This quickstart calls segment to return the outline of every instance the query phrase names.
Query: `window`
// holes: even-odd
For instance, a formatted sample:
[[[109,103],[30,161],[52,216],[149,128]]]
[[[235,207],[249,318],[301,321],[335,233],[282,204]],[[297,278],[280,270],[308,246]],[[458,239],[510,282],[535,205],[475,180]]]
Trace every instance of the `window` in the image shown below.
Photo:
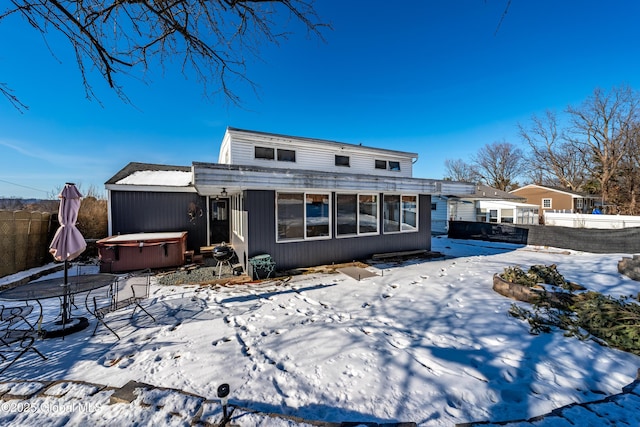
[[[580,209],[579,210],[583,209],[584,205],[583,203],[583,199],[581,198],[576,198],[575,201],[576,209]]]
[[[552,207],[552,199],[550,198],[546,198],[542,199],[542,207],[545,209],[551,209]]]
[[[278,149],[277,152],[277,161],[295,162],[296,160],[296,153],[294,150],[282,149]]]
[[[437,203],[431,203],[431,210],[433,211],[437,210]]]
[[[304,239],[304,194],[300,193],[278,193],[276,205],[277,213],[277,236],[279,241],[286,240],[297,240]]]
[[[402,220],[401,231],[417,231],[417,196],[402,196]]]
[[[497,223],[498,221],[498,210],[496,209],[490,209],[489,212],[489,222],[492,223]]]
[[[370,234],[378,234],[378,196],[365,194],[338,194],[336,197],[337,224],[336,233],[340,236]]]
[[[506,223],[510,224],[515,222],[513,217],[514,213],[514,209],[501,209],[500,212],[500,222],[502,223]]]
[[[357,213],[358,211],[357,194],[338,194],[336,197],[337,231],[337,235],[353,235],[357,234]]]
[[[375,160],[375,169],[380,169],[394,171],[399,171],[401,170],[399,161],[393,161],[379,160]]]
[[[417,196],[405,195],[384,195],[383,201],[384,221],[383,229],[385,233],[389,233],[405,231],[418,231],[418,217]]]
[[[274,160],[274,148],[266,147],[262,147],[256,146],[254,150],[256,160],[257,159],[261,159]]]
[[[232,225],[233,231],[236,235],[242,239],[244,238],[244,224],[243,219],[244,203],[244,199],[242,194],[240,194],[231,198],[232,205]]]
[[[323,193],[278,193],[276,197],[277,239],[278,242],[289,241],[295,241],[318,238],[326,238],[330,236],[330,195]]]
[[[359,229],[359,234],[363,234],[378,233],[378,195],[359,195],[359,212],[358,219]]]
[[[329,237],[329,194],[306,194],[306,216],[305,220],[306,224],[306,238],[323,237]]]
[[[335,166],[344,166],[349,167],[350,165],[350,160],[349,156],[335,155]]]
[[[384,195],[383,208],[384,206],[384,229],[383,229],[385,233],[396,232],[400,231],[400,195]]]

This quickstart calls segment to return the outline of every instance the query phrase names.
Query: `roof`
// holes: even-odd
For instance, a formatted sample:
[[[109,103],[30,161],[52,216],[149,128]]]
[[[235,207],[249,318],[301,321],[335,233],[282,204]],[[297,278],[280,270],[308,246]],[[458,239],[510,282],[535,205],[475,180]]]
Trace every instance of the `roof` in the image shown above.
[[[509,193],[511,192],[502,191],[486,185],[480,184],[475,184],[475,192],[472,194],[450,194],[444,195],[445,197],[454,198],[478,199],[491,200],[499,200],[522,201],[526,201],[526,198]]]
[[[550,186],[545,186],[534,184],[529,184],[524,186],[517,189],[511,191],[511,193],[516,193],[523,189],[534,188],[538,188],[540,189],[572,196],[578,198],[599,198],[599,196],[583,192],[572,191],[572,190],[566,188]]]
[[[237,137],[237,134],[244,134],[254,136],[258,136],[266,140],[270,139],[277,140],[277,142],[284,143],[290,142],[316,144],[333,145],[339,148],[350,148],[365,151],[369,151],[387,155],[394,156],[417,159],[418,155],[417,153],[386,149],[367,146],[360,144],[353,144],[329,140],[280,134],[249,130],[242,129],[231,127],[227,127],[227,133],[232,134]]]
[[[105,183],[106,189],[130,190],[143,189],[149,189],[153,188],[157,191],[164,189],[169,191],[177,189],[181,190],[190,189],[194,191],[192,180],[193,175],[191,167],[187,166],[176,166],[131,162]]]

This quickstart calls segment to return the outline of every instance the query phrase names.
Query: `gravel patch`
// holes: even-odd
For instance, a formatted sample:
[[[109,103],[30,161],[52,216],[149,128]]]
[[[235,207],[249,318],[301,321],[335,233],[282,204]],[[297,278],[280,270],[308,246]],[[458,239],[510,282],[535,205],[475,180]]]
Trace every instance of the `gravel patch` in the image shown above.
[[[219,281],[228,281],[231,279],[237,279],[239,276],[234,276],[231,268],[227,265],[223,265],[220,272],[220,278],[218,278],[218,267],[203,266],[192,268],[186,268],[172,272],[160,273],[156,275],[157,283],[161,285],[203,284],[221,283]]]

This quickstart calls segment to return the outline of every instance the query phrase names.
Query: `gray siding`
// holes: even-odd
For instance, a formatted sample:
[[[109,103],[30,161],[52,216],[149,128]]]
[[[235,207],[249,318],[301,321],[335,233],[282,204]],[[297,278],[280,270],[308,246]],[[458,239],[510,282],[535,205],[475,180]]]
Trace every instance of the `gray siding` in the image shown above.
[[[422,194],[419,198],[419,231],[411,233],[384,234],[369,236],[336,239],[334,231],[332,239],[300,242],[276,243],[275,198],[275,191],[263,191],[247,191],[245,201],[245,208],[248,213],[248,233],[250,237],[247,248],[247,253],[249,257],[264,253],[270,254],[276,263],[277,270],[285,270],[300,267],[307,267],[326,264],[348,262],[369,258],[372,254],[401,251],[416,250],[431,250],[431,212],[430,208],[431,196]]]
[[[199,250],[200,246],[206,246],[207,229],[206,198],[193,193],[153,192],[111,191],[110,197],[111,203],[111,211],[112,235],[149,232],[187,231],[187,248],[193,250]],[[203,214],[190,221],[188,214],[190,203],[194,203],[202,209]]]

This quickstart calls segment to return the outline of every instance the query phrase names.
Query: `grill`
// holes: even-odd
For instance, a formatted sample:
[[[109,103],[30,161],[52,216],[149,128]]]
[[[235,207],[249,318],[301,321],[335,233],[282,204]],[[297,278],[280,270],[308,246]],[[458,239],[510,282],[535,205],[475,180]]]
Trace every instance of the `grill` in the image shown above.
[[[213,257],[217,262],[218,274],[218,278],[222,277],[221,276],[221,271],[223,264],[227,264],[231,269],[232,267],[230,260],[234,255],[234,251],[232,247],[227,245],[224,242],[222,245],[214,247],[213,252]]]
[[[224,262],[229,261],[232,257],[234,253],[233,248],[230,246],[224,245],[214,247],[213,252],[213,256],[216,261],[220,262]]]

